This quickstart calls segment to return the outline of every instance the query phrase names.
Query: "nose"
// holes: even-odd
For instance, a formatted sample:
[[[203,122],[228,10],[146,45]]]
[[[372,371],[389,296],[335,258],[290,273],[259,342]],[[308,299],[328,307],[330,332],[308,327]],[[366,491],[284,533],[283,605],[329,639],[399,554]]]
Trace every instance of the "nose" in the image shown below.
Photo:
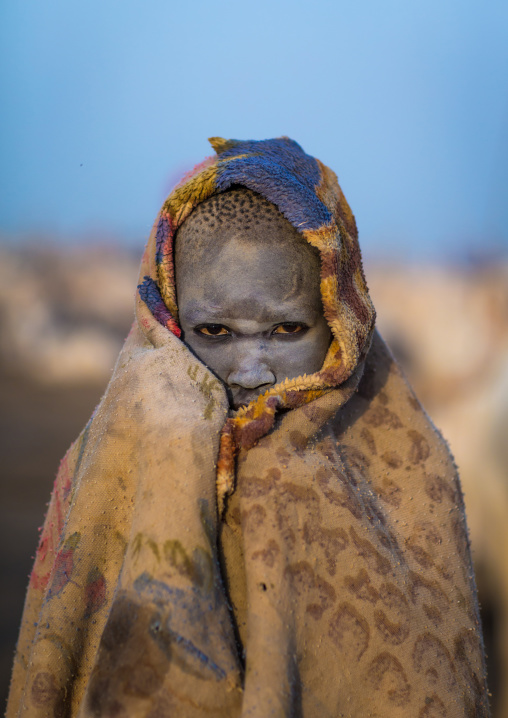
[[[233,388],[238,387],[253,390],[265,385],[271,385],[276,383],[276,378],[274,374],[267,364],[264,354],[262,346],[259,345],[255,346],[245,347],[239,352],[227,378],[227,385]]]

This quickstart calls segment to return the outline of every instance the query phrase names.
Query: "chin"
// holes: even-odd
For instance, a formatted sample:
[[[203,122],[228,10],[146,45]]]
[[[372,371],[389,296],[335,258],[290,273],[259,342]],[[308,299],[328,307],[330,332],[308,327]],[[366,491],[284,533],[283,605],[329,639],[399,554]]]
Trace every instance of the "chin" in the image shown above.
[[[230,407],[235,410],[238,410],[248,405],[252,399],[248,400],[242,400],[234,398],[230,400]],[[252,397],[255,398],[257,397]]]

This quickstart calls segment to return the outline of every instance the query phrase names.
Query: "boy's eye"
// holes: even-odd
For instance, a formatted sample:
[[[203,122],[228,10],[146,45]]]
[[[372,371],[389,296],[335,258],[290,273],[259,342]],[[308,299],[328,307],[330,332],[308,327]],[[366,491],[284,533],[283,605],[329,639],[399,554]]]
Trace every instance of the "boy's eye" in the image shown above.
[[[301,332],[305,330],[306,326],[302,324],[298,323],[284,323],[277,326],[273,331],[274,334],[296,334]]]
[[[218,324],[205,324],[207,325],[202,325],[195,328],[195,331],[199,334],[207,336],[225,336],[230,334],[229,330],[225,326]]]

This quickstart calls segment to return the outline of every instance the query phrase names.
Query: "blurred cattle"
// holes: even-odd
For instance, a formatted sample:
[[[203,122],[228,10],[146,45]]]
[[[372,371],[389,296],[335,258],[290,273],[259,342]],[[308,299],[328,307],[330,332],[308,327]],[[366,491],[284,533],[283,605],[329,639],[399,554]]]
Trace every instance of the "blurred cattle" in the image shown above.
[[[0,246],[0,360],[4,370],[24,373],[36,380],[46,383],[83,383],[107,380],[133,317],[133,304],[140,257],[133,258],[126,250],[108,246],[76,247],[37,246],[33,245],[14,251]]]

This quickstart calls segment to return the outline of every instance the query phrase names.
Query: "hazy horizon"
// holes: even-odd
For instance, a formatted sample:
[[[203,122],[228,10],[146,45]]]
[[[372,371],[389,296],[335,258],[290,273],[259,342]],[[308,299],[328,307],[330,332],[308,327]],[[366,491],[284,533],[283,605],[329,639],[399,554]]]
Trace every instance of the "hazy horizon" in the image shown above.
[[[154,0],[144,3],[91,0],[80,6],[57,0],[17,3],[7,0],[0,9],[0,89],[3,99],[0,234],[18,241],[37,234],[64,243],[67,237],[108,236],[142,248],[163,198],[181,174],[212,151],[205,138],[212,135],[259,139],[287,134],[335,170],[357,220],[364,254],[420,258],[508,252],[508,5],[499,0],[483,5],[473,0],[417,0],[409,5],[396,0],[350,4],[318,0],[311,6],[299,0],[259,1],[254,7],[230,2],[179,4]]]

